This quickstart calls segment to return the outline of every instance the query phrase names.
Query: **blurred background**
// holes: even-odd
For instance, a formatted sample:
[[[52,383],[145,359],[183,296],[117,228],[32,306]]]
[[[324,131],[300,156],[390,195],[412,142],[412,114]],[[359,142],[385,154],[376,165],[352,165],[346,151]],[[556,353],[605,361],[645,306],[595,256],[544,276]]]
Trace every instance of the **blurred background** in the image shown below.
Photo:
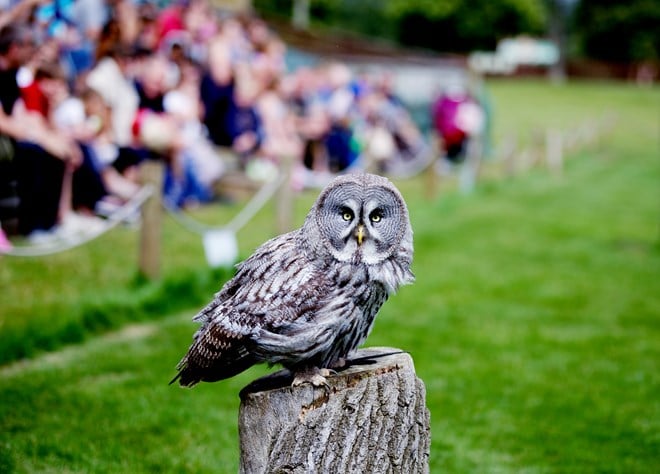
[[[409,350],[425,386],[432,427],[431,472],[657,472],[660,461],[660,192],[660,3],[652,1],[538,0],[376,0],[172,1],[120,0],[0,0],[0,472],[237,472],[239,456],[237,424],[240,388],[273,369],[258,366],[232,379],[187,390],[167,385],[197,326],[190,320],[233,273],[233,266],[267,239],[300,226],[322,187],[337,174],[365,170],[390,177],[406,198],[415,235],[414,283],[386,302],[366,344]]]

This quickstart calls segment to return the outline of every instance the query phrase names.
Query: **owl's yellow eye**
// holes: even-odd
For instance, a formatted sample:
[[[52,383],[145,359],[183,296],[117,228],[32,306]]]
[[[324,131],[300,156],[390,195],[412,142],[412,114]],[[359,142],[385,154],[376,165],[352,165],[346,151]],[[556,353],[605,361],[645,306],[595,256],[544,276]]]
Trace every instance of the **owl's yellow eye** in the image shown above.
[[[344,211],[342,216],[345,221],[349,221],[352,220],[353,216],[353,214],[349,211]]]
[[[370,220],[375,223],[380,222],[382,217],[381,214],[377,213],[372,213],[370,216]]]

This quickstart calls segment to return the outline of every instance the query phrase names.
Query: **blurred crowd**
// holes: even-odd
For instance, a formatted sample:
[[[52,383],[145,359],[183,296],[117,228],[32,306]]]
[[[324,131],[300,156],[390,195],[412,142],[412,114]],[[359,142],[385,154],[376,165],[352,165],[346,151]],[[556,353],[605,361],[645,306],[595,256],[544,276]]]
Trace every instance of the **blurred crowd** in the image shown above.
[[[36,241],[91,229],[100,224],[98,216],[112,211],[139,192],[138,164],[147,159],[162,160],[166,165],[164,195],[169,204],[180,207],[211,201],[217,197],[217,184],[228,172],[239,170],[254,179],[266,180],[275,176],[283,163],[294,168],[294,185],[301,187],[326,179],[328,175],[361,167],[383,172],[402,161],[413,159],[426,146],[422,135],[392,90],[390,77],[358,75],[341,62],[329,62],[288,72],[286,65],[287,46],[259,17],[228,15],[215,11],[206,0],[163,2],[131,0],[0,0],[0,199],[15,194],[16,231]]]

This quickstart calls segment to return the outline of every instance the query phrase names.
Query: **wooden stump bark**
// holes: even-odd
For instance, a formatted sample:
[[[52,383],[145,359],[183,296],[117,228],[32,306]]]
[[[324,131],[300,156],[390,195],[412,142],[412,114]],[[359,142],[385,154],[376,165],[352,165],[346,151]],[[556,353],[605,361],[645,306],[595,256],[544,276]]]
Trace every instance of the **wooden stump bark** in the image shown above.
[[[307,384],[291,388],[291,375],[285,370],[257,380],[242,390],[239,416],[239,427],[241,458],[240,472],[244,474],[319,473],[427,473],[430,448],[430,415],[425,403],[425,388],[423,382],[416,376],[412,359],[407,353],[391,348],[370,348],[357,351],[347,368],[328,378],[329,388],[316,388]]]

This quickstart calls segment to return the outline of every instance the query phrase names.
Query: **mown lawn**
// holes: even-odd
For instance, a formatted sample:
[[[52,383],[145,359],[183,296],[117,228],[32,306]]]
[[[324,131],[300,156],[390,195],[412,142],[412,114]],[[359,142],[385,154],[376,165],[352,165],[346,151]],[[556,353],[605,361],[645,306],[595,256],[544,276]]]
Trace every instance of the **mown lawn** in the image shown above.
[[[605,83],[581,83],[555,87],[539,82],[498,81],[488,85],[495,105],[495,138],[514,132],[524,137],[532,127],[553,126],[568,128],[612,110],[618,116],[617,126],[598,144],[573,153],[561,178],[540,169],[519,177],[486,181],[469,197],[452,192],[450,182],[432,202],[424,198],[422,178],[397,183],[408,201],[415,234],[415,285],[405,288],[383,308],[367,345],[386,345],[410,350],[426,389],[432,424],[431,472],[622,472],[657,472],[660,464],[660,220],[659,92]],[[65,321],[84,330],[78,339],[86,342],[0,367],[0,472],[237,472],[238,463],[237,430],[238,390],[267,369],[259,367],[230,380],[184,390],[166,385],[195,328],[189,319],[201,302],[186,308],[166,300],[202,301],[225,276],[206,271],[200,241],[168,221],[165,228],[164,279],[160,282],[144,284],[135,279],[136,233],[123,228],[80,250],[37,261],[0,259],[0,342],[8,327],[44,333]],[[239,236],[244,255],[272,234],[271,208],[267,208]],[[203,210],[201,218],[222,223],[235,209]],[[112,321],[97,328],[74,323],[95,313]],[[299,223],[315,195],[305,193],[296,204]],[[128,325],[113,333],[97,335],[132,319],[152,321]],[[113,323],[113,310],[126,312]]]

